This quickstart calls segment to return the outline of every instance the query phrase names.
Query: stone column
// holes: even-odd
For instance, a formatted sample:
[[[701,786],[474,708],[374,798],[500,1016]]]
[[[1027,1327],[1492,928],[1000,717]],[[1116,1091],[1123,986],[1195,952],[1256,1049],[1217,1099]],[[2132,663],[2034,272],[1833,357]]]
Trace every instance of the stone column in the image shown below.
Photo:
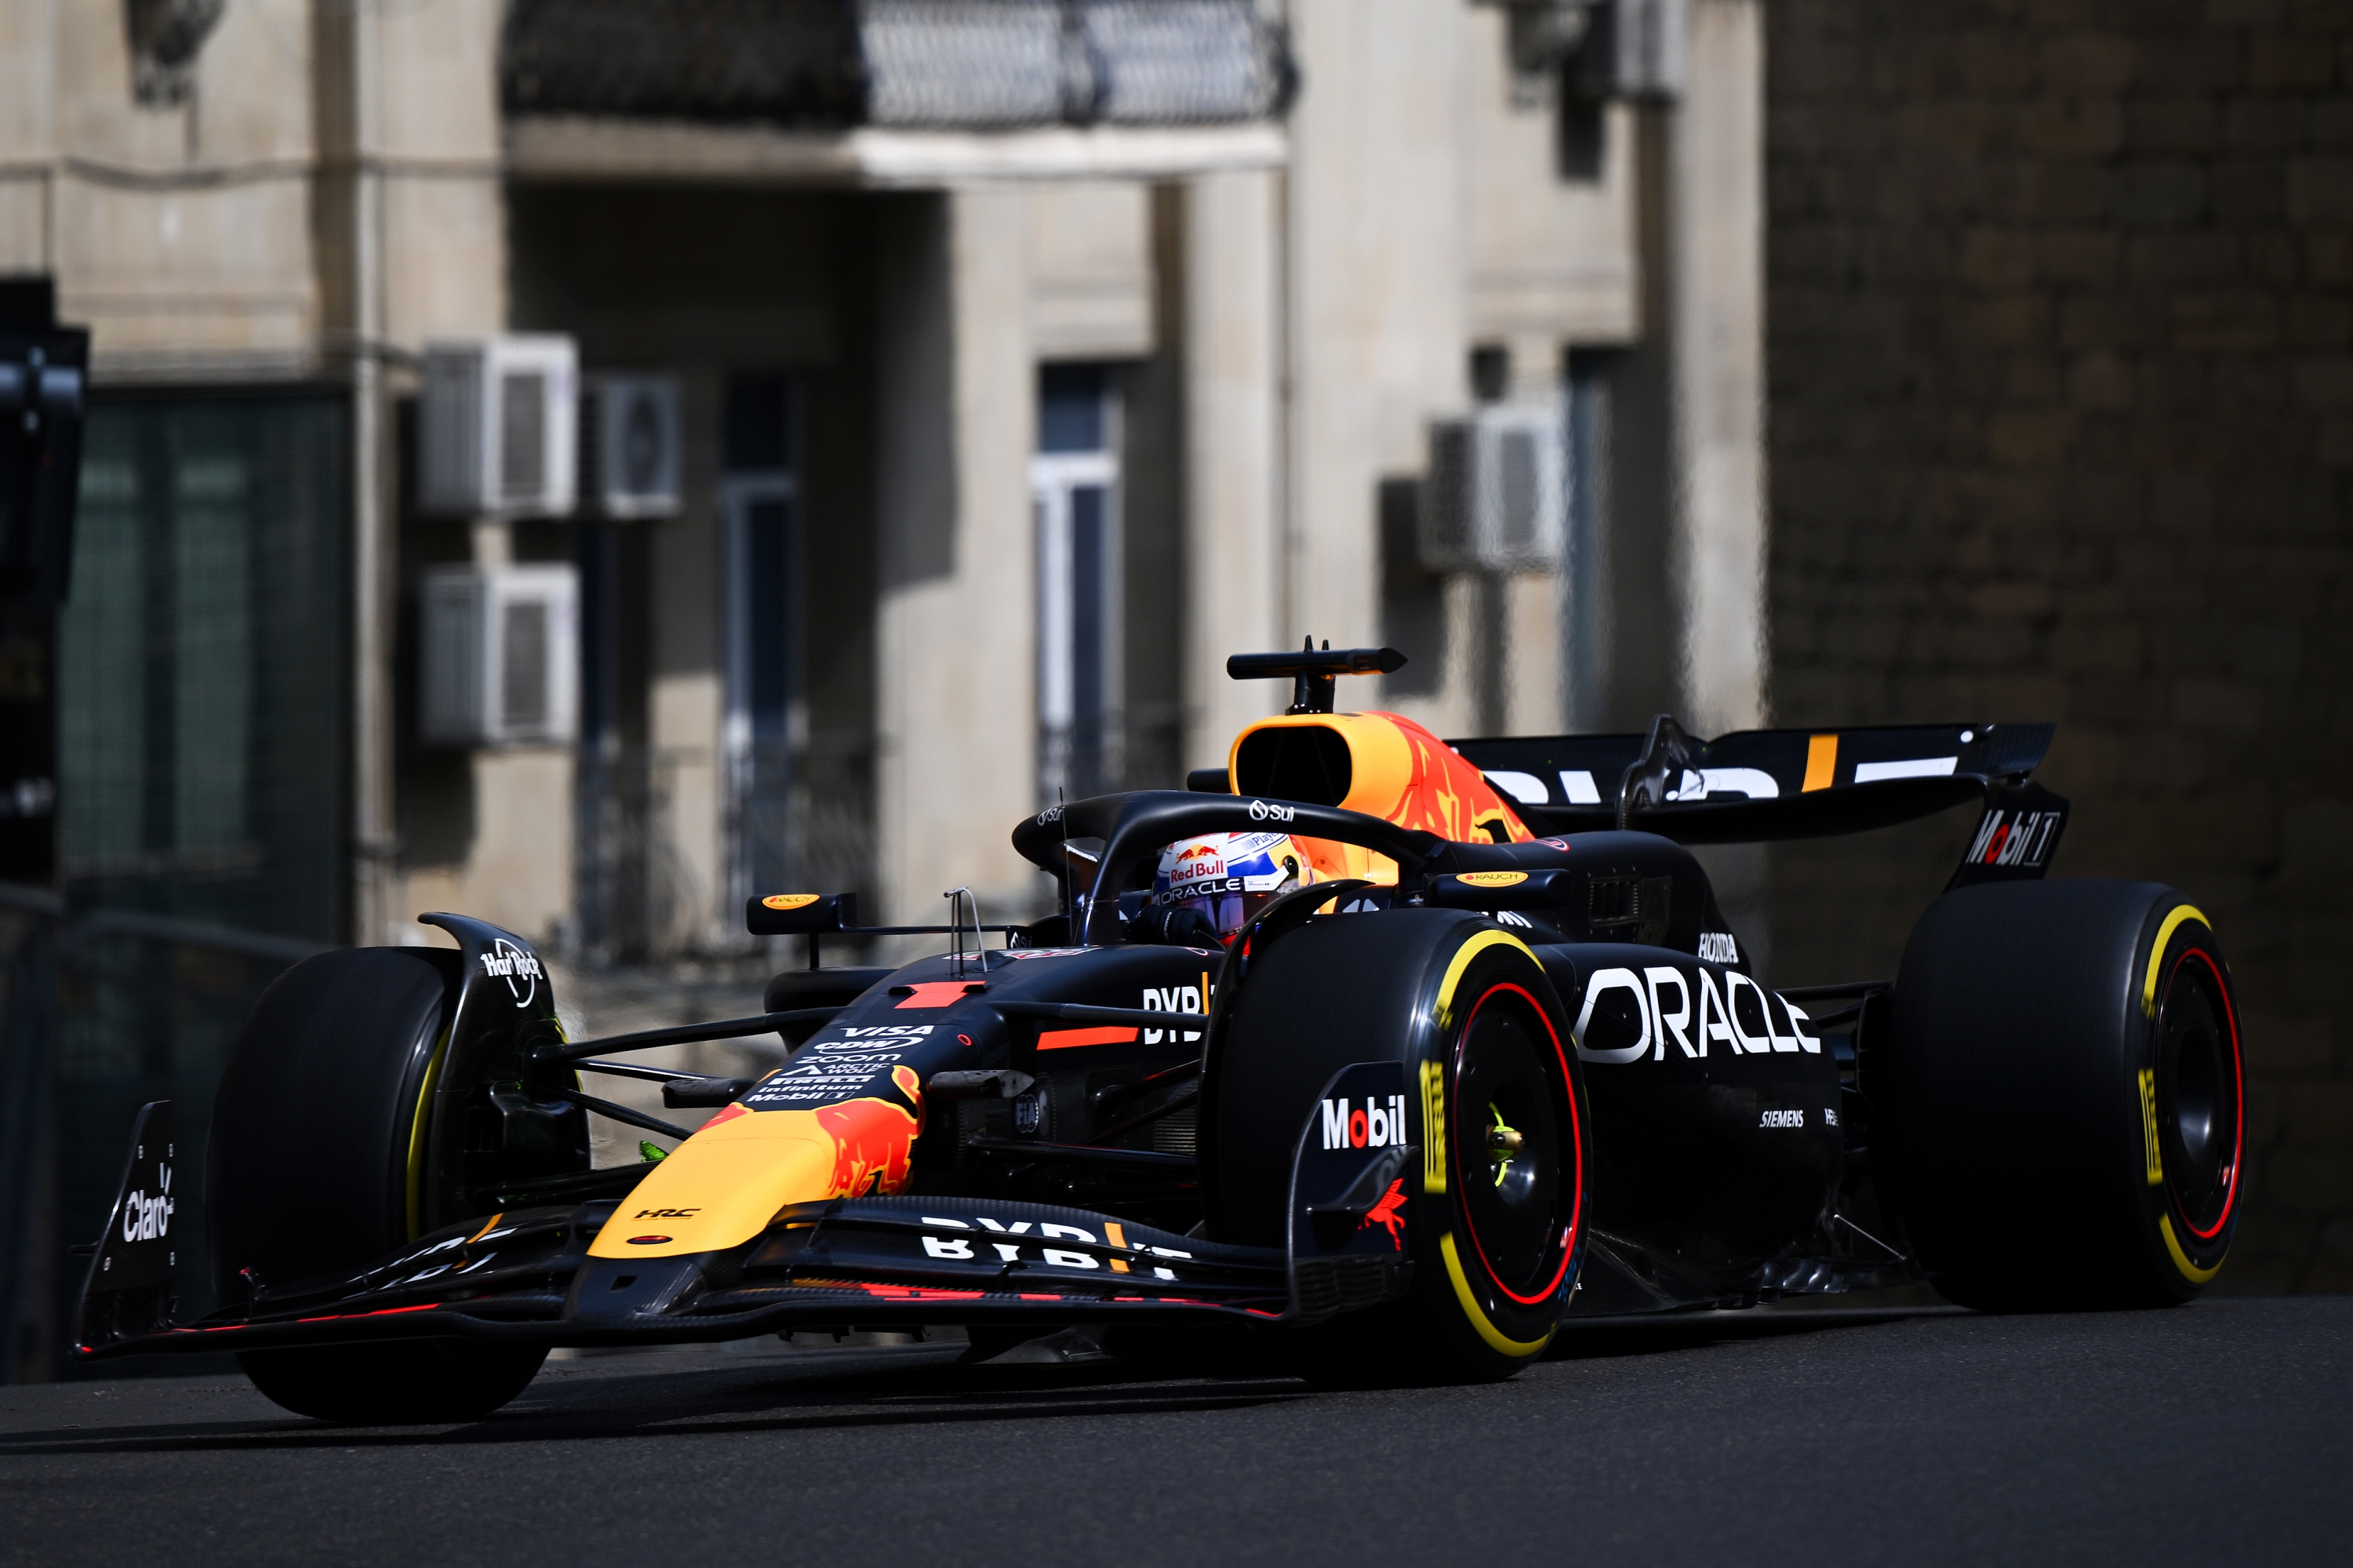
[[[432,339],[481,337],[508,329],[506,219],[496,69],[501,6],[497,0],[451,0],[424,8],[352,8],[349,88],[353,107],[347,164],[330,156],[328,169],[351,182],[350,349],[364,365],[383,365],[390,349],[413,354]],[[537,938],[551,938],[572,908],[573,760],[569,747],[529,747],[474,752],[471,761],[473,843],[454,874],[440,870],[386,882],[388,936],[424,908],[454,906]],[[366,652],[367,616],[386,614],[398,587],[389,580],[393,542],[385,536],[374,547],[386,575],[362,610],[359,722],[368,724],[369,682],[387,678],[392,647],[388,618],[375,629],[376,652]],[[388,458],[388,406],[375,439],[378,467],[373,481],[364,469],[368,438],[362,432],[360,549],[365,555],[368,497],[373,495],[380,530],[395,526],[395,477]],[[358,754],[362,818],[388,806],[389,786],[379,786],[383,805],[371,805],[370,768],[389,768],[389,757],[373,763],[364,738]],[[477,537],[477,563],[494,566],[512,553],[513,536],[501,525]],[[324,7],[320,26],[331,31],[343,10]],[[332,75],[322,75],[322,96],[339,90]],[[380,398],[404,390],[385,376]]]
[[[1641,335],[1609,379],[1605,555],[1610,614],[1601,712],[1579,721],[1631,729],[1671,709],[1694,735],[1708,736],[1762,722],[1765,665],[1762,292],[1762,52],[1759,0],[1694,0],[1685,90],[1672,105],[1642,107],[1637,122],[1638,230],[1642,269]]]
[[[1764,722],[1766,676],[1763,295],[1764,142],[1763,18],[1760,0],[1696,0],[1692,8],[1688,90],[1675,111],[1670,172],[1674,257],[1668,274],[1677,514],[1670,540],[1670,571],[1680,610],[1684,719],[1696,734],[1712,735]]]
[[[1184,671],[1186,767],[1221,765],[1236,730],[1288,701],[1276,683],[1232,682],[1225,675],[1224,660],[1233,652],[1271,650],[1289,641],[1279,620],[1283,546],[1280,525],[1277,368],[1281,330],[1276,249],[1276,175],[1264,171],[1198,176],[1183,189],[1182,262],[1186,527]]]
[[[380,16],[361,7],[321,7],[312,21],[317,58],[313,85],[319,163],[314,189],[322,357],[341,358],[349,377],[352,445],[351,938],[357,945],[381,945],[407,916],[395,884],[392,678],[397,551],[391,532],[396,501],[387,475],[384,378],[378,356],[369,349],[385,337],[381,179],[371,155],[381,138]]]
[[[1462,154],[1464,7],[1456,0],[1391,0],[1373,21],[1358,0],[1295,0],[1289,12],[1305,84],[1291,116],[1292,160],[1284,217],[1286,336],[1287,544],[1282,641],[1312,633],[1338,646],[1377,642],[1383,636],[1381,513],[1384,486],[1420,475],[1428,465],[1430,420],[1469,407],[1465,358],[1471,337],[1466,270],[1471,252]],[[1471,728],[1470,595],[1448,591],[1450,630],[1443,645],[1408,648],[1417,678],[1399,682],[1351,679],[1337,696],[1343,707],[1394,705],[1449,734]]]
[[[909,924],[945,920],[943,889],[970,885],[991,920],[1043,913],[1050,903],[1050,886],[1011,851],[1008,835],[1018,818],[1036,810],[1035,548],[1027,466],[1035,444],[1036,372],[1028,332],[1027,196],[1014,189],[970,189],[878,199],[877,522],[881,600],[877,620],[877,856],[883,906],[864,917]]]

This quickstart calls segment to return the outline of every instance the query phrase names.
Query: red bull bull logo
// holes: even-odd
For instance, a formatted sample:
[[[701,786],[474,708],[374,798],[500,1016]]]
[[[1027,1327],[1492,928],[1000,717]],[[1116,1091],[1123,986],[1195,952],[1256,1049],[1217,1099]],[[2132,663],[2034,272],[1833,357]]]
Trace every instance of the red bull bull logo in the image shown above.
[[[1403,1189],[1403,1180],[1392,1181],[1382,1197],[1366,1214],[1359,1226],[1360,1231],[1377,1225],[1388,1232],[1394,1250],[1402,1250],[1404,1240],[1404,1206],[1407,1200]]]
[[[1204,842],[1189,846],[1178,852],[1169,875],[1172,884],[1190,884],[1204,879],[1225,875],[1225,867],[1218,849]]]
[[[832,1139],[836,1151],[834,1169],[825,1197],[887,1195],[902,1192],[908,1179],[913,1142],[922,1128],[920,1079],[912,1068],[902,1065],[892,1068],[892,1082],[914,1108],[911,1110],[887,1098],[863,1097],[816,1108],[814,1114],[821,1128]]]

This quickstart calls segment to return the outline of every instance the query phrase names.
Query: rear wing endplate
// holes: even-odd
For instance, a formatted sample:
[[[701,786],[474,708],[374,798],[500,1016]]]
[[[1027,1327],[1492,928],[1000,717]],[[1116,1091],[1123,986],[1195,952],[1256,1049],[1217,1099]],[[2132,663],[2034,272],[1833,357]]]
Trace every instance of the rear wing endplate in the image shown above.
[[[1630,827],[1689,844],[1766,842],[1862,832],[1981,801],[1984,814],[1950,885],[2040,877],[2046,872],[2068,816],[2069,802],[2031,780],[2055,732],[2052,725],[1957,724],[1740,731],[1704,742],[1686,736],[1672,716],[1660,715],[1648,733],[1463,740],[1449,743],[1484,774],[1530,826],[1559,834]]]

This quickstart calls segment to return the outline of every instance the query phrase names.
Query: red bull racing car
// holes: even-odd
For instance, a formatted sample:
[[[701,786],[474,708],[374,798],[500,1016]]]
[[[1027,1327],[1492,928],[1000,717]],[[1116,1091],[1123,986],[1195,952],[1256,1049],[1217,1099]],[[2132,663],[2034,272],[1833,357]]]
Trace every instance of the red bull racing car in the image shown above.
[[[2175,892],[2148,883],[2043,880],[2069,806],[2031,780],[2051,727],[1984,724],[1740,733],[1702,743],[1662,717],[1647,734],[1444,742],[1398,715],[1333,712],[1335,676],[1400,665],[1391,650],[1312,651],[1233,659],[1236,676],[1293,679],[1291,710],[1251,726],[1187,789],[1088,799],[1022,821],[1012,843],[1059,885],[1057,912],[989,942],[962,900],[948,951],[892,970],[821,966],[821,942],[861,932],[849,895],[776,895],[751,902],[752,931],[807,936],[809,967],[776,976],[762,1016],[569,1042],[530,943],[471,918],[428,915],[457,948],[345,950],[297,965],[269,990],[243,1030],[217,1096],[203,1193],[218,1311],[175,1321],[170,1107],[147,1107],[79,1310],[78,1355],[234,1350],[260,1390],[291,1411],[349,1422],[469,1418],[523,1389],[551,1348],[719,1340],[806,1330],[963,1326],[979,1349],[1082,1325],[1110,1333],[1225,1324],[1316,1376],[1404,1381],[1505,1376],[1545,1351],[1566,1317],[1708,1307],[1928,1279],[1955,1301],[1987,1308],[2176,1303],[2214,1277],[2235,1225],[2243,1136],[2242,1056],[2232,986],[2208,920]],[[1973,801],[1984,813],[1948,888],[1917,925],[1894,979],[1776,991],[1757,975],[1687,845],[1856,832]],[[626,1060],[635,1048],[775,1033],[790,1054],[757,1080],[688,1076]],[[591,1114],[682,1137],[668,1155],[616,1169],[591,1166]],[[665,1105],[718,1110],[691,1133],[583,1086],[609,1075],[662,1079]]]

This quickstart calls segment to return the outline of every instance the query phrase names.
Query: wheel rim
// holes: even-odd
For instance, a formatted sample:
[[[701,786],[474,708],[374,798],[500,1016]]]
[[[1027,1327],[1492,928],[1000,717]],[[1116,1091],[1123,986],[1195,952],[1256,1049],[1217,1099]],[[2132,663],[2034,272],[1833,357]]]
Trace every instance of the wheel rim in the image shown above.
[[[2224,1228],[2234,1202],[2243,1141],[2242,1077],[2237,1030],[2218,968],[2205,951],[2190,947],[2177,959],[2159,1006],[2155,1093],[2157,1120],[2168,1193],[2189,1233],[2201,1241],[2211,1239]]]
[[[1456,1044],[1450,1137],[1461,1209],[1473,1253],[1496,1288],[1523,1306],[1541,1303],[1555,1292],[1566,1272],[1578,1209],[1581,1162],[1575,1107],[1566,1093],[1566,1062],[1556,1033],[1534,996],[1517,985],[1497,984],[1484,991],[1472,1008]]]

